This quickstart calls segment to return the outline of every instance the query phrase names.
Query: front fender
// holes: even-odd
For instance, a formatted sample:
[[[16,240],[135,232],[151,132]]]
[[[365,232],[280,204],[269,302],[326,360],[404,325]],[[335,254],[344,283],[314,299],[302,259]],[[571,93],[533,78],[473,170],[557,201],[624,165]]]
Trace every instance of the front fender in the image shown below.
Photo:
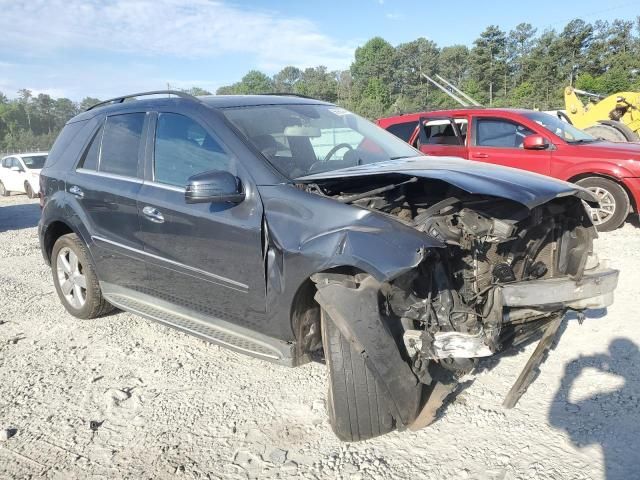
[[[285,327],[282,323],[285,318],[290,319],[296,293],[309,279],[311,275],[338,267],[351,267],[368,273],[380,282],[388,281],[416,267],[432,248],[443,248],[444,244],[438,240],[401,223],[395,219],[300,190],[291,185],[260,186],[260,194],[264,205],[265,257],[265,273],[267,289],[266,308],[270,321],[281,329],[281,338],[294,340],[294,336],[289,323]]]
[[[572,181],[577,178],[591,175],[594,176],[603,176],[611,178],[621,183],[625,177],[634,177],[633,173],[620,162],[614,163],[594,161],[585,161],[570,168],[564,171],[563,179],[566,181]]]

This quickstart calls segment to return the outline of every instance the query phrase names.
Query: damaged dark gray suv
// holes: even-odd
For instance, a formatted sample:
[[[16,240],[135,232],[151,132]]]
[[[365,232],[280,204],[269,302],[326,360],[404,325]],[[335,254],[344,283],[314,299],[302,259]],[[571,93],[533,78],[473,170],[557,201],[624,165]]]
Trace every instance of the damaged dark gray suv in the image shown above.
[[[571,184],[518,170],[451,158],[427,157],[380,128],[335,105],[295,96],[215,96],[195,98],[180,92],[150,92],[105,101],[71,120],[60,134],[41,173],[42,215],[38,230],[44,259],[51,265],[55,287],[64,307],[77,318],[95,318],[117,307],[163,323],[245,354],[295,367],[313,359],[326,362],[329,377],[328,408],[331,425],[340,439],[354,442],[398,429],[426,426],[461,375],[472,370],[478,359],[541,337],[538,347],[504,402],[510,408],[524,392],[567,311],[606,307],[612,302],[619,272],[600,265],[591,247],[596,234],[584,204],[596,202],[589,192]]]

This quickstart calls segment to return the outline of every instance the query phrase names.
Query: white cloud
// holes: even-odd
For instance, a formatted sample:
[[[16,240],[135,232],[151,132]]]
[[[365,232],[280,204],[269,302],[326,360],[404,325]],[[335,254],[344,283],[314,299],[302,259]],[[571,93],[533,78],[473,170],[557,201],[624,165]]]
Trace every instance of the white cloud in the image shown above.
[[[46,93],[54,97],[66,97],[75,100],[80,100],[86,96],[97,97],[103,99],[117,96],[119,94],[164,89],[170,84],[171,88],[189,88],[195,86],[214,92],[222,84],[208,79],[179,78],[179,72],[167,74],[161,66],[136,62],[129,62],[116,65],[93,63],[84,67],[62,69],[58,71],[35,64],[22,64],[11,70],[2,71],[6,76],[0,78],[0,91],[13,99],[19,89],[26,88],[35,94]]]
[[[321,33],[313,22],[303,18],[284,17],[281,13],[269,11],[254,11],[212,0],[102,0],[34,0],[28,1],[0,0],[0,30],[2,36],[0,51],[23,52],[27,55],[38,56],[51,52],[70,51],[81,49],[157,57],[166,55],[175,58],[209,58],[225,54],[254,55],[257,68],[273,70],[289,64],[301,66],[325,65],[331,68],[345,68],[352,59],[353,46],[344,45]]]
[[[400,13],[388,13],[385,15],[387,19],[393,20],[397,20],[403,18],[404,15]]]

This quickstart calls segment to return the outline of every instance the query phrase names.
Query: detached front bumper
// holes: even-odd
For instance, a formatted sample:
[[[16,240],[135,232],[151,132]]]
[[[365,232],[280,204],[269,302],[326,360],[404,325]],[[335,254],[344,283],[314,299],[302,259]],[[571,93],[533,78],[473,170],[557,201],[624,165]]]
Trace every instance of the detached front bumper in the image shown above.
[[[540,280],[525,281],[504,285],[502,289],[503,305],[507,307],[529,307],[539,309],[541,307],[579,310],[601,308],[605,308],[613,303],[613,294],[618,282],[619,271],[614,269],[600,267],[585,271],[581,280],[573,280],[568,277],[553,278]]]

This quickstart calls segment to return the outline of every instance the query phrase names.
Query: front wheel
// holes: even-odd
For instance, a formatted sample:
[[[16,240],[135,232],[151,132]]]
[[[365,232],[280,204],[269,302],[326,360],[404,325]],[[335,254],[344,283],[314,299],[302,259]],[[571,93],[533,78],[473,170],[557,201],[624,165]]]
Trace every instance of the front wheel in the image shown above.
[[[575,182],[590,191],[598,199],[599,207],[590,209],[592,220],[598,231],[605,232],[611,231],[617,229],[626,219],[630,210],[630,202],[627,194],[623,187],[614,181],[603,177],[588,177]]]
[[[55,243],[52,251],[51,262],[54,284],[59,297],[66,310],[75,317],[83,319],[89,319],[98,317],[110,312],[114,308],[103,298],[95,272],[91,263],[85,246],[76,234],[67,234],[59,238]]]
[[[10,195],[10,192],[5,188],[4,184],[0,181],[0,196],[5,197],[6,197]]]
[[[322,310],[321,315],[322,338],[325,358],[328,369],[328,388],[327,409],[331,426],[337,437],[344,441],[356,441],[369,439],[395,430],[396,426],[389,407],[390,400],[366,364],[364,358],[353,348],[334,323],[326,311]]]

